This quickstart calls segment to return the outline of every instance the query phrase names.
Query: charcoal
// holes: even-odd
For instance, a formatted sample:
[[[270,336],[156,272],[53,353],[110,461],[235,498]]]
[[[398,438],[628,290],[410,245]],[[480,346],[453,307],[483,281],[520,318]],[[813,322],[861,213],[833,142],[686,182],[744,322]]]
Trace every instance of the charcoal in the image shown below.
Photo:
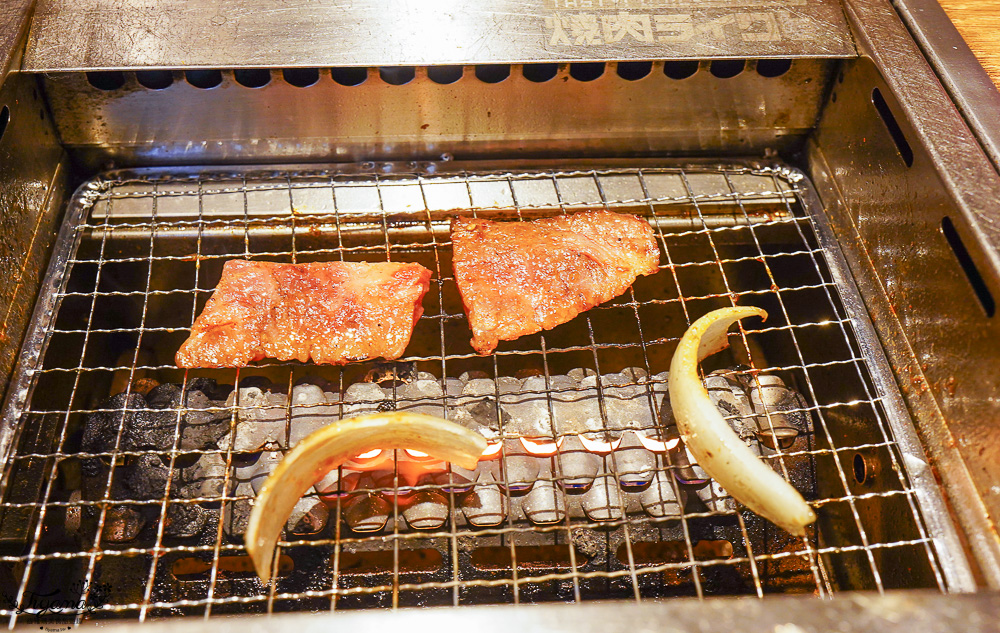
[[[602,463],[601,456],[587,451],[578,435],[570,435],[564,437],[556,457],[559,469],[560,483],[566,490],[582,490],[587,488],[593,483]]]
[[[182,538],[196,536],[206,525],[208,518],[208,511],[196,504],[186,503],[170,503],[167,508],[166,517],[164,521],[164,533],[169,537]]]
[[[521,501],[521,507],[526,517],[533,523],[541,525],[557,523],[563,521],[566,515],[566,507],[563,493],[550,481],[543,480],[537,482]]]
[[[403,516],[410,528],[422,530],[437,529],[443,526],[449,516],[449,507],[448,498],[439,492],[431,491],[420,491],[415,494],[403,511]]]
[[[613,454],[613,460],[610,460],[620,485],[625,489],[632,489],[639,488],[650,482],[656,467],[656,458],[653,453],[645,449],[635,433],[625,433],[622,438],[622,442]]]
[[[124,543],[134,540],[145,525],[145,520],[137,510],[131,507],[123,505],[117,505],[110,507],[106,515],[102,533],[102,539],[111,543]]]
[[[186,400],[186,413],[181,424],[181,438],[178,448],[182,450],[205,450],[217,447],[219,440],[229,431],[231,424],[231,412],[225,408],[225,400],[212,400],[206,391],[189,389]]]
[[[461,503],[463,513],[467,521],[475,527],[493,527],[503,523],[507,515],[507,499],[491,474],[487,472],[478,481],[472,491],[463,497]]]
[[[668,473],[661,470],[655,473],[649,487],[640,494],[640,501],[643,508],[648,514],[656,518],[677,517],[681,515],[682,502],[678,500],[677,493],[674,488],[676,484],[671,481],[672,477]]]
[[[589,490],[582,497],[582,506],[588,518],[593,521],[608,521],[620,519],[622,515],[623,500],[616,482],[613,477],[605,473],[596,478]]]
[[[126,470],[125,482],[129,492],[129,498],[139,500],[153,500],[162,498],[165,492],[170,470],[169,461],[165,465],[162,461],[170,459],[156,454],[143,454],[136,459]],[[176,480],[171,484],[176,485]]]
[[[150,390],[146,396],[146,400],[149,407],[158,409],[171,408],[175,406],[180,400],[181,386],[176,383],[163,383]]]
[[[114,449],[120,426],[124,426],[123,439],[124,443],[127,429],[148,424],[148,418],[154,414],[144,411],[132,411],[136,409],[145,409],[147,405],[144,397],[138,394],[117,394],[101,405],[100,409],[114,409],[110,411],[99,411],[88,415],[85,420],[81,449],[89,453],[101,453],[110,452]],[[82,461],[82,470],[85,475],[95,477],[105,470],[101,458],[89,458]],[[129,449],[124,444],[121,449]]]

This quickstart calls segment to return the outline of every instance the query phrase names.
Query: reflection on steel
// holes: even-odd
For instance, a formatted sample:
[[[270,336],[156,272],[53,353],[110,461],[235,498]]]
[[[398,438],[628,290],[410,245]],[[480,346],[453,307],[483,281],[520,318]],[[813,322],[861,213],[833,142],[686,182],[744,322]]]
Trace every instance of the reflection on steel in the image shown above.
[[[175,6],[107,0],[41,0],[32,27],[24,68],[35,71],[141,68],[396,66],[436,64],[496,64],[532,61],[572,61],[685,57],[839,57],[855,55],[840,3],[834,0],[703,1],[688,7],[666,0],[637,3],[583,3],[561,0],[517,0],[430,2],[403,0],[355,0],[351,2],[293,0],[264,13],[253,0],[194,0]]]

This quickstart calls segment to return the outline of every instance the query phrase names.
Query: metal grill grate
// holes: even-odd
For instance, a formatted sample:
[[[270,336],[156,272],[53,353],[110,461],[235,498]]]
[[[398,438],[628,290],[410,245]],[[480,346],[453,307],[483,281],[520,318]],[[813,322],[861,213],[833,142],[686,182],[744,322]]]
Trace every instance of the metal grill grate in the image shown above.
[[[954,591],[965,573],[936,491],[921,466],[923,458],[885,366],[806,179],[790,169],[758,166],[630,167],[566,171],[434,173],[436,165],[410,165],[411,174],[364,165],[327,171],[116,172],[84,185],[73,202],[4,420],[11,451],[2,485],[0,536],[4,608],[11,626],[39,613],[33,597],[56,594],[68,604],[47,618],[131,617],[444,604],[521,602],[807,592],[829,595],[847,589],[929,586]],[[579,511],[579,492],[567,485],[558,448],[541,480],[553,496],[558,521],[529,521],[504,466],[497,470],[507,512],[501,523],[482,529],[462,519],[465,490],[446,483],[408,485],[395,465],[389,484],[344,492],[326,500],[330,518],[318,532],[282,540],[279,581],[267,588],[251,575],[241,542],[230,533],[226,514],[253,497],[234,482],[248,455],[232,446],[193,450],[183,448],[182,428],[192,405],[175,403],[163,446],[129,447],[124,440],[137,409],[126,400],[156,384],[177,383],[185,391],[201,377],[237,386],[257,375],[286,395],[280,417],[290,426],[296,385],[319,380],[332,395],[325,404],[343,412],[347,387],[363,381],[372,364],[330,367],[268,361],[240,370],[179,370],[171,360],[219,278],[223,262],[235,257],[285,262],[387,260],[420,262],[434,274],[407,356],[398,362],[441,384],[439,405],[452,405],[446,381],[477,376],[545,379],[534,394],[551,404],[580,389],[553,378],[620,372],[645,394],[653,424],[646,436],[667,443],[662,397],[670,354],[687,325],[709,310],[738,302],[767,308],[771,318],[754,329],[740,329],[729,357],[705,367],[758,387],[763,376],[777,376],[804,396],[803,405],[779,413],[804,415],[809,427],[792,447],[777,445],[769,459],[806,494],[821,518],[804,540],[793,539],[737,505],[684,494],[677,476],[666,477],[678,504],[677,513],[658,516],[637,508],[638,489],[617,492],[619,508],[598,520]],[[475,356],[451,269],[448,218],[456,212],[521,221],[594,206],[640,214],[651,220],[661,249],[661,272],[639,280],[626,294],[553,330],[502,344],[493,356]],[[119,477],[126,467],[152,455],[167,472],[160,495],[122,499]],[[426,491],[447,500],[447,520],[433,529],[416,529],[402,516],[405,497]],[[354,497],[390,499],[386,527],[369,533],[352,528],[345,515]],[[215,492],[181,493],[181,469],[209,454],[215,455],[222,481]],[[109,450],[80,451],[88,415],[112,420]],[[174,506],[202,508],[208,518],[196,535],[173,534]],[[245,413],[233,398],[197,409],[220,415],[234,433]],[[657,474],[688,467],[675,450],[655,452]],[[618,481],[617,451],[603,452],[601,472]],[[594,384],[602,419],[609,419],[606,386]],[[80,466],[90,458],[104,464],[97,479]],[[407,407],[407,395],[392,385],[392,405]],[[511,458],[507,441],[501,444],[501,464]]]

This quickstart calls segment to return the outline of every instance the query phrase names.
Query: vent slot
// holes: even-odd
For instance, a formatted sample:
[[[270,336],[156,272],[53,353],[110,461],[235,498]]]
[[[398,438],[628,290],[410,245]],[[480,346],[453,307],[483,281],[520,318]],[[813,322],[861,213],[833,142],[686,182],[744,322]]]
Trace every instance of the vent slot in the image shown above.
[[[984,278],[977,267],[950,217],[946,216],[941,220],[942,231],[946,239],[975,293],[977,298],[987,317],[991,319],[994,315],[996,307],[994,298],[988,287]]]
[[[570,65],[570,76],[579,81],[586,82],[596,80],[604,74],[605,66],[604,62],[583,62],[579,63],[574,63]]]
[[[699,66],[699,62],[695,60],[689,60],[687,61],[672,61],[664,63],[664,74],[671,79],[680,80],[693,76],[698,70]]]
[[[303,88],[311,86],[319,81],[320,72],[318,68],[293,68],[282,70],[282,76],[284,81],[293,86]]]
[[[116,90],[124,86],[125,82],[125,77],[123,72],[119,71],[100,71],[96,72],[90,72],[86,73],[88,81],[95,88],[106,91]]]
[[[384,82],[391,85],[405,85],[415,78],[415,67],[381,67],[379,70],[379,75]]]
[[[510,76],[510,66],[505,64],[496,64],[492,65],[481,65],[476,67],[475,75],[480,81],[492,84],[502,82]]]
[[[4,105],[0,111],[0,139],[1,141],[6,131],[8,125],[10,121],[10,110],[8,106]]]
[[[208,69],[206,70],[197,70],[187,71],[185,75],[187,82],[195,87],[203,89],[210,89],[219,86],[222,82],[222,76],[221,71],[214,69]]]
[[[899,153],[907,167],[911,167],[913,163],[914,157],[913,151],[902,130],[878,87],[872,90],[872,102],[897,148]]]

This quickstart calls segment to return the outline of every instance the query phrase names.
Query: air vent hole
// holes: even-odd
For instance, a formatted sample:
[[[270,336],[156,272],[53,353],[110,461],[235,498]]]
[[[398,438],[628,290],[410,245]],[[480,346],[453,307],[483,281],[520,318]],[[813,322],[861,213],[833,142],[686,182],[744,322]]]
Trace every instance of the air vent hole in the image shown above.
[[[950,218],[946,215],[942,220],[942,231],[955,256],[962,268],[973,289],[980,304],[988,318],[992,318],[995,314],[996,306],[994,298],[978,268],[972,258],[962,239]]]
[[[537,83],[545,82],[555,78],[558,73],[559,67],[558,63],[534,63],[532,64],[524,64],[522,67],[522,75],[528,80]]]
[[[282,75],[285,82],[293,86],[303,88],[311,86],[318,82],[319,78],[319,69],[315,68],[291,68],[282,70]]]
[[[510,76],[510,65],[504,64],[488,64],[476,66],[475,75],[479,80],[485,83],[493,84],[502,82]]]
[[[5,105],[0,110],[0,140],[2,140],[10,120],[10,112],[9,107]]]
[[[98,71],[86,73],[88,81],[92,86],[101,90],[109,91],[121,88],[125,83],[125,76],[123,72],[119,71]]]
[[[222,76],[221,71],[214,69],[206,70],[192,70],[185,73],[186,81],[193,86],[202,89],[210,89],[219,86],[222,82]]]
[[[699,65],[698,61],[689,60],[687,61],[669,61],[664,63],[664,74],[668,77],[675,80],[685,79],[692,76],[697,72]]]
[[[267,85],[271,79],[271,75],[269,69],[238,69],[234,71],[234,78],[237,83],[248,88],[259,88]]]
[[[405,85],[415,78],[415,67],[400,67],[381,67],[379,70],[380,77],[386,83],[392,85]]]
[[[451,65],[449,66],[432,66],[427,68],[427,74],[429,79],[433,82],[439,84],[450,84],[459,80],[463,75],[464,70],[462,66],[458,65]]]
[[[757,61],[756,69],[758,74],[764,77],[773,78],[782,76],[790,70],[792,62],[787,59],[762,59]]]
[[[630,81],[635,81],[643,78],[649,75],[652,69],[652,61],[628,61],[617,63],[617,75],[623,79]]]
[[[745,60],[716,60],[710,63],[710,71],[712,75],[718,78],[731,78],[740,74],[745,68],[746,63]]]
[[[897,148],[899,153],[907,167],[912,166],[914,158],[913,150],[909,143],[884,97],[878,88],[874,88],[872,92],[872,102]]]
[[[581,62],[579,63],[574,63],[570,65],[570,76],[579,81],[587,82],[595,80],[603,75],[606,65],[602,62]]]
[[[173,84],[173,73],[168,70],[151,70],[149,71],[136,71],[136,78],[139,84],[146,88],[156,90],[162,90]]]
[[[345,67],[341,68],[331,68],[331,76],[336,83],[346,86],[354,86],[359,85],[367,79],[368,75],[368,69],[363,67]]]
[[[852,465],[855,481],[860,484],[864,484],[869,478],[869,469],[868,464],[864,457],[860,454],[855,454]]]

